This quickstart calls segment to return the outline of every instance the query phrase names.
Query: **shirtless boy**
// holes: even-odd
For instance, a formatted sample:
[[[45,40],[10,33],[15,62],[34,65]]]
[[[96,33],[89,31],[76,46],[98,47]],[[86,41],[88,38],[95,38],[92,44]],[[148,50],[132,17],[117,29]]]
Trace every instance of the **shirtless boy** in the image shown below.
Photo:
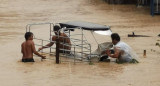
[[[70,48],[71,44],[70,39],[68,37],[65,33],[62,33],[58,30],[62,28],[61,27],[57,25],[54,26],[55,35],[57,35],[52,37],[52,41],[56,41],[56,38],[59,33],[60,38],[59,39],[60,43],[59,47],[61,48],[59,49],[66,49],[63,51],[64,50],[60,50],[60,53],[64,53],[62,52],[66,53],[70,53],[71,47]],[[45,48],[47,48],[53,46],[54,42],[51,42],[47,44],[48,45],[43,46],[37,50],[39,51]],[[64,51],[67,50],[69,51]],[[58,31],[59,31],[59,32],[58,33]],[[66,45],[65,46],[65,44],[66,44]],[[68,45],[68,46],[67,47],[67,45]]]
[[[32,40],[33,40],[33,33],[31,32],[26,32],[25,35],[26,42],[25,40],[21,45],[21,53],[23,54],[22,58],[22,62],[34,62],[33,55],[33,53],[37,55],[43,59],[46,59],[45,56],[41,55],[36,51],[34,43]]]

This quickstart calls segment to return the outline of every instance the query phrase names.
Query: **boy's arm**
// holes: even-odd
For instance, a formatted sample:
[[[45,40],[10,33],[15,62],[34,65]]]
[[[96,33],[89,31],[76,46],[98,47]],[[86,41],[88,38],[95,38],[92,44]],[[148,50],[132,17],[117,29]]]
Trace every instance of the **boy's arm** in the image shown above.
[[[31,43],[33,53],[39,56],[40,57],[42,57],[42,59],[45,59],[45,56],[43,56],[36,51],[35,46],[33,41],[32,44]]]
[[[43,46],[40,48],[38,49],[41,50],[45,48],[51,47],[54,43],[51,42],[47,44],[48,45]]]
[[[108,49],[107,51],[107,55],[113,58],[118,58],[120,54],[120,50],[116,47],[114,49],[115,53],[113,54],[112,55]]]
[[[48,45],[43,46],[37,50],[39,51],[45,48],[51,47],[54,43],[55,42],[51,42],[47,44]],[[56,41],[56,37],[55,36],[51,39],[54,41]]]

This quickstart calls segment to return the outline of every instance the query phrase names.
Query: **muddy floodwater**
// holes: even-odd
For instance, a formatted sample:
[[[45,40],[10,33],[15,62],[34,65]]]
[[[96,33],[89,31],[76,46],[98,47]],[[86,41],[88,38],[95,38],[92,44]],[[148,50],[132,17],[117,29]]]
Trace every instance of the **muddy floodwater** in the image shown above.
[[[109,5],[101,0],[0,0],[0,59],[0,86],[118,86],[160,86],[160,47],[156,46],[156,43],[160,43],[160,37],[157,35],[160,34],[160,15],[151,16],[149,7],[136,7],[136,5]],[[38,23],[51,22],[53,23],[66,22],[68,21],[84,21],[96,23],[104,25],[110,25],[112,32],[120,33],[121,40],[125,42],[130,45],[139,57],[139,64],[117,64],[114,62],[95,62],[91,65],[88,64],[88,62],[79,62],[74,65],[73,61],[69,62],[61,62],[61,64],[55,64],[55,56],[51,56],[46,53],[47,59],[42,61],[39,57],[35,56],[34,55],[35,63],[24,63],[20,62],[22,57],[21,50],[21,43],[26,40],[24,38],[24,34],[26,31],[26,24]],[[48,30],[48,26],[35,26],[33,32],[35,36],[44,37],[47,41],[49,38]],[[88,41],[92,44],[92,48],[93,50],[97,48],[97,45],[90,33],[86,31],[86,37],[88,37]],[[98,42],[110,42],[111,40],[109,36],[101,36],[97,35]],[[130,38],[126,36],[133,32],[138,35],[147,35],[151,37],[140,37]],[[143,51],[146,50],[146,57],[143,57]],[[38,49],[38,46],[35,47]]]

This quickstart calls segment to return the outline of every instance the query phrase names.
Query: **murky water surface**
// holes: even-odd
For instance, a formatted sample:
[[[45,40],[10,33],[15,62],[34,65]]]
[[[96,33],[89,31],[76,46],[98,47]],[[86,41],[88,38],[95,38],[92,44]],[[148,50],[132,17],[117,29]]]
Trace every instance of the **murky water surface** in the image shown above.
[[[149,7],[144,7],[138,8],[134,5],[109,5],[99,0],[41,0],[0,0],[0,46],[1,44],[0,51],[1,49],[0,56],[1,60],[0,61],[0,85],[3,86],[117,86],[159,86],[160,84],[160,47],[154,45],[157,42],[159,42],[160,38],[156,36],[160,33],[160,16],[158,15],[153,17],[149,15]],[[78,21],[85,21],[107,25],[110,25],[113,32],[116,32],[120,34],[122,40],[129,44],[135,51],[138,54],[140,63],[138,64],[117,64],[113,62],[108,63],[106,62],[95,63],[92,65],[90,65],[86,62],[81,62],[74,65],[73,62],[61,62],[61,64],[55,64],[54,56],[47,55],[47,59],[42,61],[36,56],[34,56],[36,63],[24,63],[20,62],[21,56],[20,49],[21,49],[20,45],[24,40],[24,34],[26,30],[26,25],[33,23],[40,23],[49,22],[56,23],[70,21]],[[43,37],[48,40],[49,38],[48,26],[34,26],[32,31],[34,32],[36,37]],[[90,32],[85,31],[87,37],[89,42],[92,43],[92,48],[93,50],[97,48],[97,45],[92,36]],[[99,43],[107,41],[111,41],[110,37],[101,36],[97,35],[97,39]],[[152,37],[127,38],[127,35],[133,33],[140,35],[148,35]],[[147,56],[145,59],[143,56],[143,50],[147,50]]]

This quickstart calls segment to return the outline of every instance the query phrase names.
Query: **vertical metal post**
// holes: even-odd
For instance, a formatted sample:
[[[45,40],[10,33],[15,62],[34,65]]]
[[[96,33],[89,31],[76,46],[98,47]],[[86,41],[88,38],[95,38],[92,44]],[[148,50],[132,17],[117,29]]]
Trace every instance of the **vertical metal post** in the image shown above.
[[[153,15],[153,7],[154,3],[153,5],[154,0],[150,0],[150,10],[152,17]]]
[[[158,6],[159,0],[157,0],[157,13],[159,9],[158,10]]]
[[[51,33],[52,29],[51,31],[52,27],[50,22],[50,43],[52,40],[52,36],[51,38],[52,35]],[[50,55],[51,53],[51,46],[50,48]],[[54,28],[54,27],[53,26],[53,28]]]
[[[29,27],[29,33],[30,31],[30,25]]]
[[[56,63],[59,64],[59,37],[57,35],[56,40]]]
[[[83,59],[82,55],[83,57],[83,29],[81,27],[82,32],[82,36],[81,45],[81,61]]]
[[[75,64],[75,45],[74,47],[74,66]]]
[[[146,0],[146,5],[148,5],[148,0]]]
[[[43,48],[43,39],[41,44],[42,46]],[[43,54],[43,49],[41,51]]]
[[[89,44],[90,48],[90,50],[89,61],[91,64],[91,44]]]
[[[63,54],[65,54],[65,50],[66,51],[64,47],[65,47],[66,43],[65,44],[66,37],[62,36],[61,38],[63,39]],[[64,29],[63,32],[64,34]]]
[[[69,35],[68,35],[70,38],[70,29],[69,31]]]
[[[142,0],[142,5],[144,5],[144,0]]]
[[[26,25],[26,33],[28,29],[28,25]]]

